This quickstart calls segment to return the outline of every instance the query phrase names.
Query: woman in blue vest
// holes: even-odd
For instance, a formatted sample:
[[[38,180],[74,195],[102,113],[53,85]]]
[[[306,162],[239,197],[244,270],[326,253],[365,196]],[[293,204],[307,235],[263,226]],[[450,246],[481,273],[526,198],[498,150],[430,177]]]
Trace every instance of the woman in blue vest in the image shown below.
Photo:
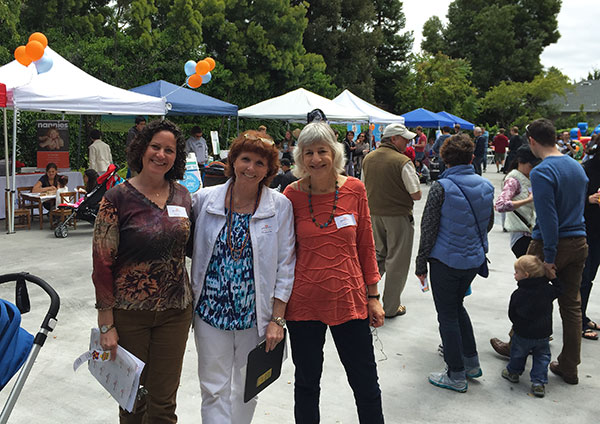
[[[482,375],[470,318],[463,304],[464,295],[484,262],[488,248],[487,233],[493,225],[493,186],[489,181],[476,174],[471,163],[473,157],[474,145],[469,136],[460,132],[445,141],[439,153],[448,168],[431,187],[421,222],[421,235],[419,251],[416,261],[416,274],[424,285],[428,272],[427,261],[430,267],[432,292],[438,317],[439,327],[447,370],[429,374],[429,382],[436,386],[460,392],[467,392],[467,378],[476,378]]]

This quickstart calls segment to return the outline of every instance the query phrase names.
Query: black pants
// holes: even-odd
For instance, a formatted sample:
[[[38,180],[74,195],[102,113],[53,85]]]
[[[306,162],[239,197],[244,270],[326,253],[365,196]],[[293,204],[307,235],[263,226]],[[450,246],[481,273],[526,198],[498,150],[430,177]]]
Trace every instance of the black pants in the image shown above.
[[[587,327],[587,325],[590,320],[586,315],[586,311],[593,283],[600,265],[600,238],[594,238],[588,237],[587,241],[588,245],[588,254],[582,276],[580,291],[581,297],[582,322],[584,331]]]
[[[438,317],[439,330],[444,348],[444,359],[450,372],[464,371],[464,357],[470,358],[477,355],[476,344],[470,318],[463,304],[466,291],[477,274],[478,268],[462,270],[450,267],[433,258],[430,262],[430,273],[432,293]]]
[[[382,408],[381,393],[379,385],[371,335],[367,319],[364,320],[352,320],[336,326],[329,326],[332,335],[341,361],[345,369],[348,381],[353,391],[358,412],[360,424],[378,424],[384,422]],[[294,414],[296,423],[303,424],[315,424],[320,422],[319,404],[320,390],[320,381],[323,365],[323,348],[325,340],[327,325],[319,321],[288,321],[293,361],[295,367]]]
[[[520,258],[522,256],[526,254],[529,244],[532,238],[528,236],[524,236],[517,240],[517,241],[512,247],[511,249],[513,253],[514,253],[516,258]]]

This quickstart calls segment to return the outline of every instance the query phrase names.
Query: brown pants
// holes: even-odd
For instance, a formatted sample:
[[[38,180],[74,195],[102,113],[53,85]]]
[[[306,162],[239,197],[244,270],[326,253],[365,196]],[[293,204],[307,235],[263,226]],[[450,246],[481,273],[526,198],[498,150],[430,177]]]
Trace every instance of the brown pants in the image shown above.
[[[177,417],[175,413],[176,405],[176,396],[181,374],[184,353],[193,312],[192,305],[183,310],[173,309],[162,311],[114,310],[114,322],[118,332],[120,345],[146,363],[140,379],[140,384],[144,386],[148,392],[146,396],[136,402],[133,413],[129,413],[123,409],[119,409],[120,423],[130,424],[153,423],[177,423]]]
[[[563,347],[558,359],[561,372],[568,376],[577,376],[577,367],[580,361],[582,325],[580,287],[582,274],[588,251],[588,248],[585,237],[570,237],[559,239],[555,264],[557,268],[557,277],[560,283],[562,292],[558,299],[559,309],[563,326]],[[542,240],[532,240],[526,254],[535,255],[544,261],[543,244]]]

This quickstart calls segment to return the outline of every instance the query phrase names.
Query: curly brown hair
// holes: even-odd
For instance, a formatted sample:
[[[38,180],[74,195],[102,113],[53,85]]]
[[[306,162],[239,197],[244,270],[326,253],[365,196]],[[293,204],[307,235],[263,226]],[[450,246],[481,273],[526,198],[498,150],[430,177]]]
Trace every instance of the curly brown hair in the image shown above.
[[[268,169],[266,177],[259,183],[268,186],[273,177],[276,175],[279,169],[279,153],[271,137],[255,130],[248,130],[239,135],[233,142],[230,148],[227,161],[227,165],[225,171],[225,175],[235,180],[235,174],[233,165],[238,156],[244,152],[252,152],[266,159],[268,163],[267,166]]]
[[[155,120],[146,125],[142,130],[132,141],[127,149],[127,161],[129,168],[139,173],[142,169],[142,158],[147,149],[150,142],[156,134],[162,131],[166,131],[170,132],[174,135],[176,142],[176,157],[172,168],[165,174],[164,178],[169,181],[180,180],[184,177],[187,156],[185,148],[185,139],[180,129],[172,121],[166,120]]]
[[[470,164],[473,158],[474,144],[469,135],[463,133],[459,133],[448,138],[443,144],[440,150],[440,154],[443,160],[448,166],[465,165]]]

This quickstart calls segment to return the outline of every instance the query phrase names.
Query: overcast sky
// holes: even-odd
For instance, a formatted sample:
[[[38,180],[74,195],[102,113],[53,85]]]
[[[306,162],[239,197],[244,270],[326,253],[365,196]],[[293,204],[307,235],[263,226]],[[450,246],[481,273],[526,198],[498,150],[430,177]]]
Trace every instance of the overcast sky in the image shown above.
[[[595,31],[600,21],[600,0],[563,0],[560,12],[558,16],[558,29],[561,35],[558,42],[545,48],[541,56],[542,65],[547,68],[552,66],[556,67],[569,77],[578,81],[586,77],[593,68],[600,69],[600,50]],[[451,0],[403,0],[403,8],[407,21],[406,30],[412,30],[414,34],[414,40],[413,51],[420,51],[423,24],[432,15],[437,15],[443,22],[447,22],[446,15]]]

